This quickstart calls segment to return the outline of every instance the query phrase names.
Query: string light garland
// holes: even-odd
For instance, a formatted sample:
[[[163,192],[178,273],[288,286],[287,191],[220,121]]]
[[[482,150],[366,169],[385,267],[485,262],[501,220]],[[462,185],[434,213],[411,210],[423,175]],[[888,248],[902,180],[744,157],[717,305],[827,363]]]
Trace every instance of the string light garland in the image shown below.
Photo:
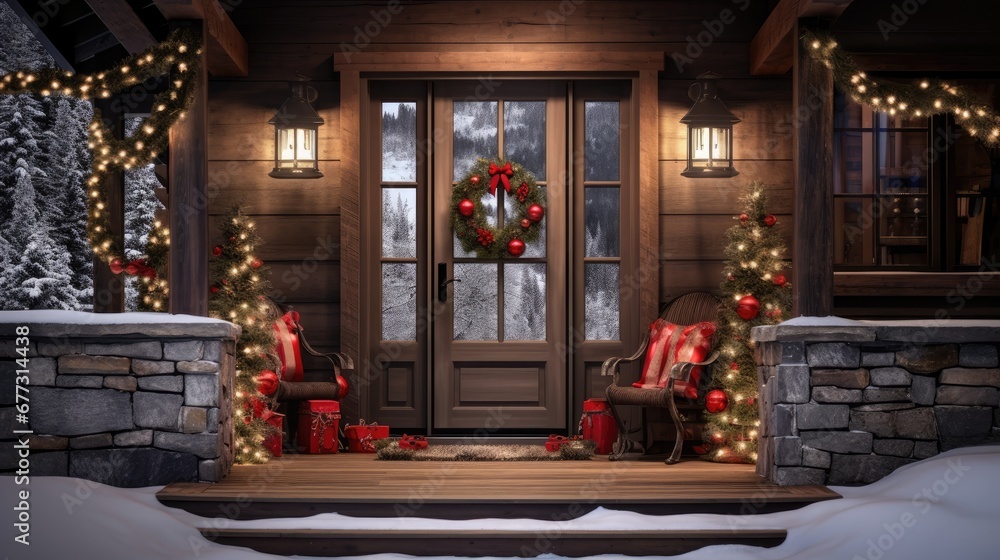
[[[155,220],[151,227],[147,240],[145,264],[148,268],[153,270],[155,274],[151,276],[143,276],[138,286],[139,296],[138,306],[140,311],[161,312],[167,311],[169,307],[169,285],[167,279],[167,270],[170,241],[169,229],[159,220]]]
[[[851,57],[841,49],[835,39],[829,34],[816,31],[804,31],[802,40],[811,56],[832,70],[834,80],[841,89],[849,94],[855,102],[864,104],[877,111],[907,118],[920,118],[938,114],[953,114],[956,121],[972,136],[989,146],[1000,144],[1000,115],[972,92],[950,80],[923,78],[911,84],[905,84],[876,80],[856,65]]]
[[[193,101],[201,62],[201,35],[189,30],[175,30],[165,41],[142,52],[127,58],[115,67],[95,74],[78,74],[53,68],[34,70],[17,70],[0,77],[0,94],[35,94],[43,96],[61,95],[72,96],[85,100],[106,99],[162,76],[167,76],[168,88],[154,96],[151,113],[131,137],[120,139],[115,138],[96,108],[88,130],[88,146],[92,155],[92,170],[85,183],[88,203],[88,239],[96,256],[109,265],[115,260],[124,261],[122,243],[111,234],[105,176],[109,173],[147,165],[168,146],[168,131],[185,113]]]

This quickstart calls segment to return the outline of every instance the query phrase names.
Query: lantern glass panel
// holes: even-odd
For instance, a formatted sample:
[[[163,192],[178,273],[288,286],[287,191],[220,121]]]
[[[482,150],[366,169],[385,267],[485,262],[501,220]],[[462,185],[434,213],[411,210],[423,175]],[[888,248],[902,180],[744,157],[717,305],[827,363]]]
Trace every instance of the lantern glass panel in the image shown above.
[[[315,146],[316,142],[316,130],[299,128],[281,128],[277,130],[279,153],[278,167],[291,169],[300,168],[313,168],[316,160]]]
[[[728,166],[730,157],[729,150],[730,143],[729,140],[731,129],[727,128],[714,128],[712,135],[711,160],[721,160],[722,165]]]

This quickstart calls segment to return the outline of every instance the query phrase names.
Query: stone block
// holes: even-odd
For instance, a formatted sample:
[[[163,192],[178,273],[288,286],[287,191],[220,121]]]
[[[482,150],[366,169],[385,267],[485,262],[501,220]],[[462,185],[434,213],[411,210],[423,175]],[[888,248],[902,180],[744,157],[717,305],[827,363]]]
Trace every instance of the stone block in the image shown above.
[[[917,375],[912,378],[910,391],[912,403],[922,405],[933,405],[936,396],[937,384],[935,378],[921,375]]]
[[[915,408],[915,404],[905,403],[879,403],[875,404],[868,404],[857,406],[852,408],[852,411],[873,412],[871,411],[880,412],[910,409]]]
[[[60,476],[64,477],[69,476],[69,451],[51,451],[53,452],[32,453],[30,470],[32,476]]]
[[[95,356],[119,356],[132,358],[151,359],[161,359],[162,355],[162,349],[159,341],[144,341],[139,342],[104,344],[89,343],[84,345],[84,353]]]
[[[174,362],[166,361],[133,360],[132,367],[132,371],[138,376],[161,375],[170,374],[175,372],[175,366]]]
[[[113,375],[127,375],[130,371],[130,359],[125,357],[95,356],[79,354],[59,356],[58,361],[58,368],[59,374],[90,374]]]
[[[828,469],[831,463],[831,455],[829,452],[823,451],[809,447],[802,447],[802,466],[815,468]]]
[[[149,429],[139,430],[124,432],[114,435],[113,444],[119,447],[128,447],[151,446],[153,442],[153,431]]]
[[[772,476],[774,467],[773,447],[771,443],[773,439],[772,437],[759,437],[757,449],[758,455],[755,470],[758,476],[770,480]]]
[[[916,459],[923,459],[931,457],[938,454],[938,443],[935,441],[918,441],[914,443],[913,456]]]
[[[17,359],[25,357],[18,353],[17,349],[20,348],[11,343],[11,339],[8,339],[7,343],[0,343],[0,359],[6,358],[7,359]],[[36,340],[29,341],[28,350],[26,357],[32,358],[38,356]]]
[[[904,369],[897,367],[883,367],[879,368],[874,368],[870,370],[870,374],[871,384],[881,387],[906,387],[910,386],[912,379],[912,375]]]
[[[138,379],[138,387],[145,391],[154,391],[180,393],[183,392],[184,385],[183,376],[176,375],[174,376],[161,376],[143,377]]]
[[[39,434],[70,436],[98,433],[122,431],[132,429],[132,410],[130,394],[108,389],[88,390],[73,390],[43,387],[32,389],[32,405],[31,424],[35,432]]]
[[[31,435],[29,438],[29,446],[33,454],[35,451],[66,450],[69,446],[69,438],[59,436],[37,435]]]
[[[164,485],[174,482],[193,482],[198,480],[198,460],[194,455],[147,448],[125,448],[74,452],[69,474],[74,477],[81,478],[119,487],[129,488]]]
[[[134,394],[133,407],[135,425],[140,427],[173,430],[177,430],[180,410],[184,400],[181,395],[160,393],[138,392]]]
[[[809,367],[802,365],[787,365],[783,364],[776,366],[775,384],[775,403],[807,403],[810,397],[809,384],[810,378]]]
[[[184,404],[190,406],[197,406],[210,407],[219,405],[219,379],[217,375],[189,375],[185,376],[184,387]]]
[[[777,437],[773,438],[774,454],[774,463],[778,466],[799,466],[801,463],[802,447],[800,438],[789,436],[787,437]]]
[[[868,411],[862,411],[855,409],[850,412],[850,418],[849,429],[853,431],[868,432],[878,437],[887,438],[897,437],[897,433],[895,423],[895,418],[891,412]]]
[[[34,386],[54,386],[56,381],[57,369],[55,358],[35,358],[30,361],[29,376],[29,385]]]
[[[119,390],[121,391],[132,392],[136,391],[137,387],[137,381],[135,377],[131,376],[109,376],[104,378],[103,386],[107,388]]]
[[[203,345],[203,355],[201,359],[222,363],[223,350],[221,342],[217,340],[213,340],[211,341],[205,341]]]
[[[163,356],[165,360],[180,361],[193,361],[202,360],[204,353],[204,342],[196,340],[177,342],[168,342],[164,343],[164,351]]]
[[[89,449],[107,447],[113,446],[113,436],[109,433],[104,433],[75,437],[69,440],[69,445],[71,449]]]
[[[895,355],[893,352],[862,352],[861,359],[861,367],[884,367],[894,365]]]
[[[219,457],[220,449],[218,434],[185,434],[156,431],[154,435],[154,446],[163,449],[193,454],[203,459],[213,459]]]
[[[826,483],[826,471],[822,469],[802,467],[776,467],[774,474],[773,482],[781,486],[822,485]]]
[[[1000,361],[998,361],[998,350],[996,345],[990,344],[965,344],[960,347],[959,356],[959,365],[963,367],[982,368],[994,368],[1000,365]]]
[[[771,427],[769,435],[780,436],[789,436],[797,434],[797,429],[795,423],[795,405],[780,404],[774,406],[772,409],[771,421],[768,425]]]
[[[176,368],[178,372],[190,374],[204,374],[219,373],[219,363],[205,360],[199,360],[197,361],[181,361],[176,364]]]
[[[889,388],[867,387],[863,393],[863,402],[869,403],[874,402],[912,402],[909,388]]]
[[[859,389],[843,389],[838,387],[826,386],[814,386],[812,390],[812,400],[821,403],[858,403],[862,402],[862,391]]]
[[[781,341],[781,363],[790,364],[806,364],[806,346],[804,341]]]
[[[856,431],[809,431],[800,433],[802,445],[816,449],[838,453],[853,453],[866,454],[871,453],[873,437],[871,433]]]
[[[873,452],[879,455],[885,455],[899,457],[910,457],[914,448],[914,441],[906,439],[876,439],[873,443]]]
[[[994,418],[993,425],[996,427],[1000,427],[1000,408],[994,410]]]
[[[933,407],[920,407],[909,410],[904,410],[893,412],[896,431],[899,437],[904,438],[927,440],[936,439],[938,436],[935,412]]]
[[[780,363],[781,351],[780,343],[776,342],[765,342],[757,345],[754,352],[755,363],[759,365],[770,366],[776,365]]]
[[[16,400],[15,391],[15,379],[18,366],[13,362],[0,362],[0,406],[5,406],[14,405]]]
[[[860,347],[844,343],[814,343],[807,346],[806,350],[808,366],[816,368],[857,368],[860,364]]]
[[[943,405],[953,405],[984,406],[997,407],[999,398],[997,389],[992,387],[972,387],[949,385],[942,385],[937,388],[935,403]]]
[[[905,369],[912,373],[925,374],[935,373],[949,367],[957,366],[959,359],[958,346],[953,344],[946,345],[914,346],[896,352],[896,365]]]
[[[934,406],[938,432],[943,437],[949,436],[970,437],[985,437],[991,430],[993,412],[991,408],[983,407],[949,406]]]
[[[838,369],[814,369],[811,373],[810,378],[813,386],[834,386],[847,389],[862,389],[866,387],[870,384],[870,377],[867,369],[852,369],[848,370]]]
[[[775,366],[758,366],[756,369],[757,373],[757,377],[758,385],[762,386],[768,383],[770,379],[772,379],[775,374]]]
[[[912,458],[908,459],[870,454],[862,455],[851,455],[833,454],[828,484],[868,484],[884,478],[900,467],[913,462]]]
[[[199,463],[199,482],[218,482],[222,480],[226,473],[224,471],[224,462],[220,460],[201,460]]]
[[[1000,368],[947,368],[939,375],[939,381],[941,384],[974,386],[987,386],[996,388],[1000,388]]]
[[[180,424],[182,433],[201,433],[206,431],[207,417],[207,412],[206,408],[182,406],[180,412]]]
[[[207,411],[207,431],[211,433],[217,433],[219,429],[219,408],[208,408]]]
[[[40,356],[59,356],[69,354],[78,354],[83,353],[83,346],[82,342],[62,339],[39,340],[37,347],[37,351]]]
[[[104,377],[100,376],[78,375],[60,375],[56,377],[56,387],[69,388],[102,388],[104,381]]]
[[[796,405],[796,426],[798,430],[829,429],[847,428],[849,421],[849,407],[845,405],[834,405],[810,403]]]

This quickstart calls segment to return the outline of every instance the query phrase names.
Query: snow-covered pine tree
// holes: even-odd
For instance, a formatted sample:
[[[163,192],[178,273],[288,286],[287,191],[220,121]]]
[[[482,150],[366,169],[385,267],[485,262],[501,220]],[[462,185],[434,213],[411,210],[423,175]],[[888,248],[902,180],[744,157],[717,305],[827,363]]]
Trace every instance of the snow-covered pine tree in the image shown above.
[[[125,238],[124,252],[126,261],[141,258],[146,253],[149,235],[157,210],[166,209],[155,195],[155,190],[162,186],[155,174],[153,163],[143,167],[138,167],[125,171]],[[140,278],[132,276],[126,278],[125,311],[137,311],[140,307],[138,300],[140,296],[138,286]],[[142,122],[143,118],[131,118],[126,121],[125,134],[130,137]]]
[[[756,438],[759,425],[757,375],[753,344],[750,339],[750,329],[755,326],[780,323],[791,310],[791,290],[785,276],[789,264],[784,259],[785,248],[776,217],[767,212],[767,190],[763,183],[754,180],[746,187],[740,199],[744,209],[727,233],[729,242],[725,249],[727,260],[723,271],[726,277],[720,286],[724,295],[715,340],[722,354],[713,366],[711,388],[722,391],[728,404],[723,410],[708,414],[708,421],[704,431],[710,450],[707,458],[723,462],[754,462],[756,458]],[[706,398],[706,407],[710,406],[711,392]]]
[[[26,171],[31,179],[45,177],[44,172],[37,166],[36,157],[38,146],[36,139],[38,131],[35,119],[43,116],[39,102],[30,96],[24,95],[13,96],[9,95],[0,95],[0,223],[10,223],[13,212],[15,190],[21,177],[19,169]],[[12,242],[12,250],[17,251],[19,248],[8,235],[8,241]]]

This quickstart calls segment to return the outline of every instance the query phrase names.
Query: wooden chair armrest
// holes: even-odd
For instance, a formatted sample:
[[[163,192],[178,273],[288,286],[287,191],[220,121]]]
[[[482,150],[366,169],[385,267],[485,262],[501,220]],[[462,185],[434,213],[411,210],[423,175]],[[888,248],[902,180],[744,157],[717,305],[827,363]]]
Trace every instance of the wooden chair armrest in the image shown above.
[[[606,360],[602,365],[601,376],[613,375],[612,385],[618,385],[620,373],[620,364],[633,362],[639,359],[644,355],[649,343],[649,338],[647,333],[643,338],[639,347],[635,353],[629,357],[613,357]]]
[[[689,381],[691,371],[694,367],[705,366],[712,364],[717,360],[720,354],[720,351],[714,351],[704,362],[677,362],[671,367],[670,376],[671,379],[685,381],[685,382]]]

